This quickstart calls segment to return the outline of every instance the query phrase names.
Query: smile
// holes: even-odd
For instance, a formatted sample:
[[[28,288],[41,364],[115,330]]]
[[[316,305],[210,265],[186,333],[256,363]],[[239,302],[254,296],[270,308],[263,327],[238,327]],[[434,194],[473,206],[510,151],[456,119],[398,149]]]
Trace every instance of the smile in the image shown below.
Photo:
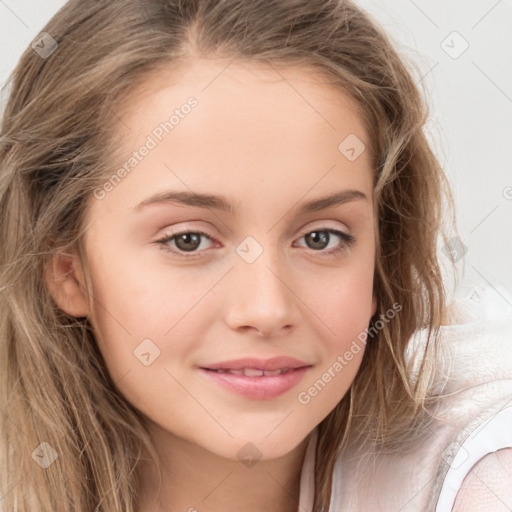
[[[231,393],[237,394],[247,399],[256,400],[267,400],[279,397],[297,386],[312,366],[303,366],[296,368],[284,368],[273,370],[262,370],[250,368],[238,369],[214,369],[200,368],[199,370],[207,377],[209,381]]]

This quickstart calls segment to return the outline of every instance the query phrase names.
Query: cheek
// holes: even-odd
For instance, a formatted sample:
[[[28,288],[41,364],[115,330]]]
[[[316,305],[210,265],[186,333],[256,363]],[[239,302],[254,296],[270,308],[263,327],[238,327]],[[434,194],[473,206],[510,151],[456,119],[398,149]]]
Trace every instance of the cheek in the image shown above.
[[[307,302],[313,312],[322,320],[321,335],[319,330],[316,337],[321,340],[323,356],[322,361],[310,378],[300,389],[296,399],[302,407],[306,407],[310,414],[323,417],[334,408],[345,395],[356,376],[364,355],[366,335],[372,314],[373,282],[373,268],[370,263],[351,268],[350,272],[338,273],[334,278],[322,280],[315,289],[317,293],[309,293]]]
[[[361,260],[345,269],[337,269],[331,274],[325,274],[314,283],[309,282],[309,292],[303,290],[307,295],[308,304],[313,312],[321,319],[325,327],[325,331],[330,335],[330,345],[335,348],[341,349],[355,336],[368,327],[372,314],[373,286],[373,265],[371,259],[366,262]]]
[[[297,401],[312,417],[325,418],[345,396],[358,372],[364,355],[366,334],[371,316],[369,300],[359,301],[354,297],[346,296],[352,300],[343,301],[342,299],[332,306],[332,311],[328,334],[323,336],[322,353],[322,359],[312,373],[307,381],[302,385],[297,394]],[[361,306],[369,313],[362,313]]]
[[[164,272],[154,270],[155,266],[125,259],[114,265],[98,258],[95,262],[93,277],[94,298],[91,319],[99,346],[113,380],[118,381],[130,372],[135,376],[147,359],[156,361],[150,367],[157,367],[165,362],[184,363],[188,353],[201,343],[201,336],[218,313],[206,296],[223,274],[218,272],[190,272],[178,267],[174,268],[166,267]],[[202,302],[208,303],[207,309]]]
[[[107,259],[108,250],[93,261],[93,285],[95,300],[94,318],[101,330],[111,324],[116,323],[126,331],[136,336],[159,335],[165,334],[193,305],[204,292],[207,283],[189,272],[185,272],[181,269],[163,265],[157,265],[144,257],[118,257],[123,251],[116,251],[116,258]],[[125,251],[129,254],[130,248]]]

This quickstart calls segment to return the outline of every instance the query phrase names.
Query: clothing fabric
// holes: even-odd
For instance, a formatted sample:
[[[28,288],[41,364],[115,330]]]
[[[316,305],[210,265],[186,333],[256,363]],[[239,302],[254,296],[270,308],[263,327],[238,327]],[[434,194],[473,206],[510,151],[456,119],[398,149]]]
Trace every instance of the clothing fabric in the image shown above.
[[[338,456],[334,468],[330,512],[450,512],[464,480],[479,461],[490,460],[487,455],[512,447],[512,295],[500,286],[496,288],[466,280],[456,291],[451,306],[449,324],[441,327],[435,376],[431,384],[433,391],[443,395],[431,411],[436,416],[421,441],[402,453],[374,454],[367,470],[355,477],[361,458],[346,450]],[[315,428],[309,440],[301,474],[299,512],[312,512],[314,493],[314,473],[315,451],[318,434]],[[418,330],[410,340],[407,357],[413,362],[416,375],[426,338],[426,330]],[[506,467],[501,473],[495,473],[496,485],[502,489],[512,489],[512,475]],[[501,506],[511,506],[503,502],[497,508],[490,504],[487,510],[497,512]]]

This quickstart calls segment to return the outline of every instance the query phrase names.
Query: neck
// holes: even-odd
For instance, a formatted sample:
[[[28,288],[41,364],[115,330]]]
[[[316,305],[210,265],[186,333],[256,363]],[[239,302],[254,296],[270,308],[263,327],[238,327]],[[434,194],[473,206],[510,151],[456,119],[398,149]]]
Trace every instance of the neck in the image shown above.
[[[246,510],[253,512],[275,511],[284,512],[297,512],[299,500],[301,471],[309,436],[305,439],[291,452],[277,459],[261,460],[252,465],[245,465],[241,462],[223,458],[202,448],[195,444],[164,431],[157,429],[152,438],[158,453],[161,471],[161,485],[159,489],[159,479],[156,464],[146,457],[140,464],[140,485],[137,512],[175,512],[179,511],[196,512],[228,512]]]

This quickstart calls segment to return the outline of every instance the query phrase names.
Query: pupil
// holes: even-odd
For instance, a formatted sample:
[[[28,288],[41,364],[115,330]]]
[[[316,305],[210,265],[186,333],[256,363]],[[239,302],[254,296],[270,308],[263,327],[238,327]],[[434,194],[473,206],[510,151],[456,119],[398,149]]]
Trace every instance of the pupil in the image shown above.
[[[176,241],[177,246],[182,250],[187,251],[191,251],[197,248],[200,244],[200,235],[193,233],[187,233],[179,236]],[[187,245],[191,243],[192,243],[192,247]],[[185,245],[184,245],[180,242],[185,242]]]
[[[328,244],[329,236],[327,232],[323,231],[315,232],[317,231],[313,232],[312,232],[306,236],[306,238],[313,241],[313,247],[311,248],[317,248],[322,249]]]

